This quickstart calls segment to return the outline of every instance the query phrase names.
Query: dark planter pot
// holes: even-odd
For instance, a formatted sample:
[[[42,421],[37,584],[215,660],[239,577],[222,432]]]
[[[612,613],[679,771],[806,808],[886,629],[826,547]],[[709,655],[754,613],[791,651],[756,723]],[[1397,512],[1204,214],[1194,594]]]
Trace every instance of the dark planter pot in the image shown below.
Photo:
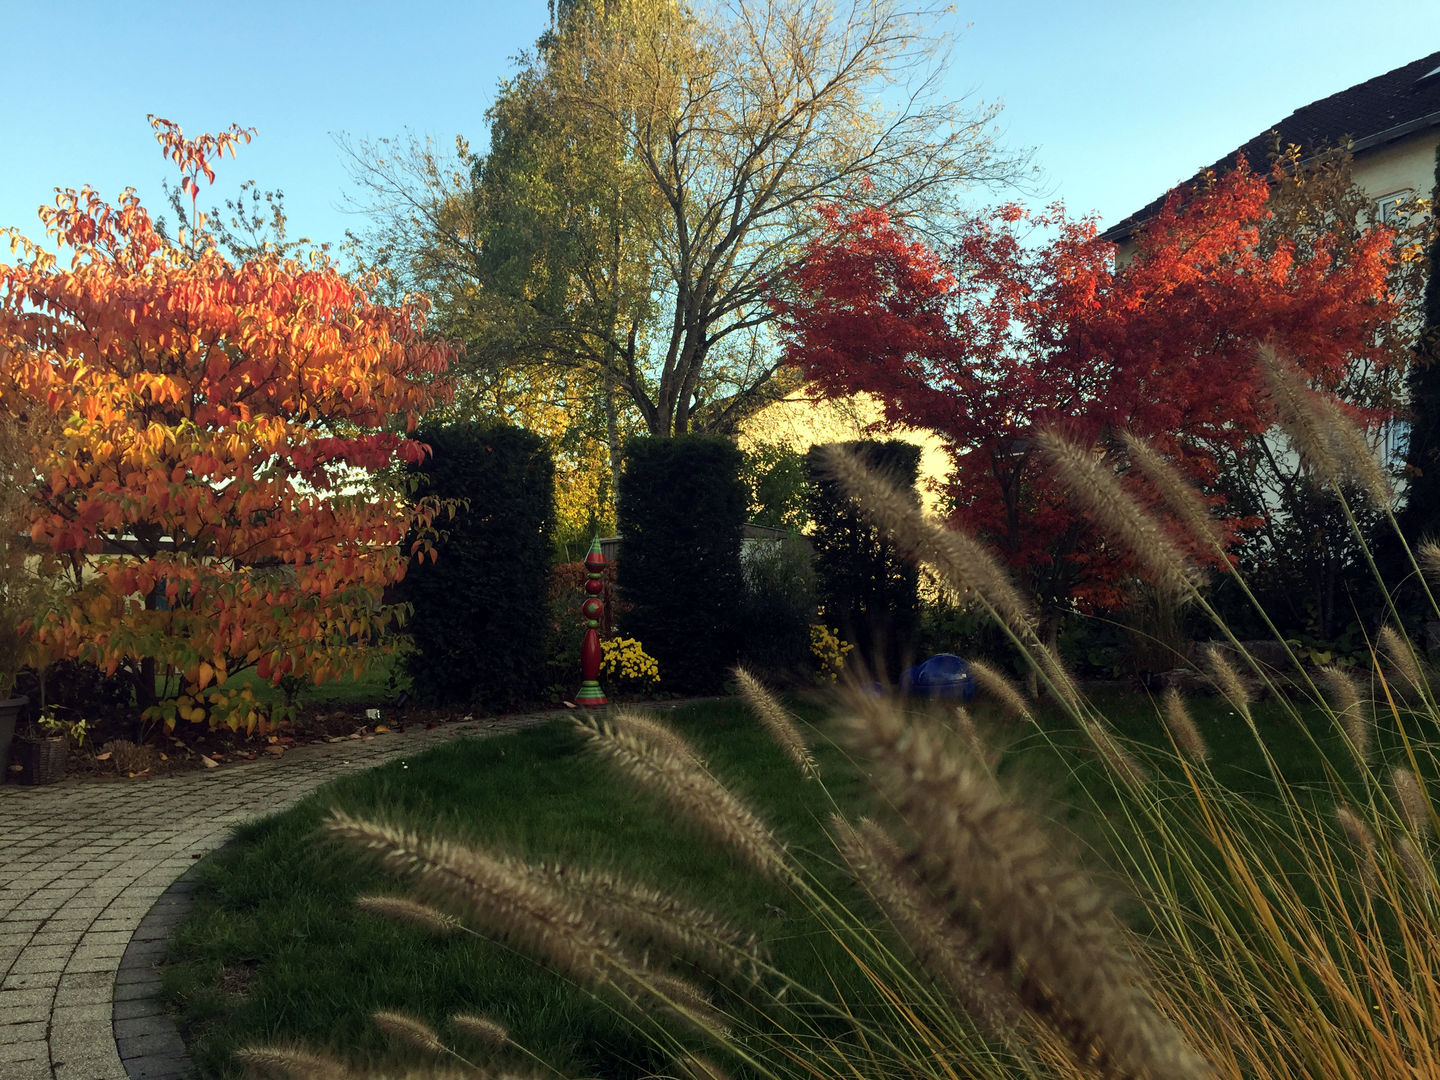
[[[11,745],[15,735],[16,722],[21,711],[28,703],[28,696],[21,695],[7,699],[0,699],[0,782],[9,777],[9,768],[11,757]]]

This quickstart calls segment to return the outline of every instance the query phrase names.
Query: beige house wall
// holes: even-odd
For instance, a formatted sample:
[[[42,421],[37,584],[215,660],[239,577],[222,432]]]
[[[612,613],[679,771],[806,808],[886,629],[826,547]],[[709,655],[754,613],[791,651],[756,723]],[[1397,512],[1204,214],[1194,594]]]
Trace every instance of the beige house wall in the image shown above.
[[[1363,152],[1354,158],[1354,178],[1359,187],[1374,200],[1405,192],[1429,199],[1435,180],[1435,151],[1440,142],[1440,133],[1432,129],[1393,143]]]
[[[812,401],[800,392],[764,408],[744,424],[738,439],[740,447],[748,450],[757,445],[777,445],[803,452],[813,445],[875,437],[867,428],[882,419],[883,409],[877,399],[865,394],[842,400]],[[878,437],[902,439],[922,448],[919,470],[923,503],[928,512],[938,513],[942,500],[939,487],[950,474],[951,460],[942,439],[929,432],[902,428]]]

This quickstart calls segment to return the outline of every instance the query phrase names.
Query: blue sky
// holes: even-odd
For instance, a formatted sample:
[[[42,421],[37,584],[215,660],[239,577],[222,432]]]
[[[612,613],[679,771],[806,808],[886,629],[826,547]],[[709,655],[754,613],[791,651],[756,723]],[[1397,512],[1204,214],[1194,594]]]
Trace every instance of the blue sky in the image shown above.
[[[38,235],[34,210],[55,188],[91,184],[109,196],[132,184],[153,209],[161,209],[160,181],[170,175],[145,122],[150,112],[178,121],[191,134],[239,123],[258,128],[257,140],[220,166],[215,203],[245,178],[285,192],[294,234],[336,242],[361,221],[341,209],[352,186],[332,134],[374,139],[411,130],[448,144],[461,132],[480,150],[487,144],[484,114],[514,55],[530,46],[548,19],[544,0],[455,3],[300,0],[238,4],[0,0],[6,104],[0,111],[0,224]],[[951,95],[1003,101],[1002,139],[1033,149],[1044,174],[1043,193],[1112,223],[1306,103],[1440,48],[1440,2],[1395,0],[1381,7],[1336,0],[1214,0],[1207,2],[990,1],[959,5],[950,25],[959,32],[947,78]]]

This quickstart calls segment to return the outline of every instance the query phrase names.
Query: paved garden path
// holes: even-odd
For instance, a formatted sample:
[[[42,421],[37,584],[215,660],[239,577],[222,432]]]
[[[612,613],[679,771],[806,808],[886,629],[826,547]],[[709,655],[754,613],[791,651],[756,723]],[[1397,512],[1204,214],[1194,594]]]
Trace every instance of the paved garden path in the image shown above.
[[[236,826],[292,804],[325,782],[460,737],[472,737],[537,722],[555,713],[457,723],[294,749],[279,758],[143,780],[105,782],[70,780],[48,787],[0,786],[0,1077],[4,1080],[181,1080],[185,1071],[184,1051],[157,998],[155,964],[161,959],[172,920],[158,899],[200,856],[220,846]]]

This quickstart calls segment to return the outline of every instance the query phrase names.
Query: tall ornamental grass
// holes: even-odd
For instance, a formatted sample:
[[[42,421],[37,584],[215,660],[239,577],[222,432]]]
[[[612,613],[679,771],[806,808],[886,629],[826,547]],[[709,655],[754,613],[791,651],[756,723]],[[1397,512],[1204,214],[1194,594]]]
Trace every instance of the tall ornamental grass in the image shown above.
[[[1203,734],[1173,690],[1156,703],[1168,752],[1123,739],[1038,634],[1030,606],[983,544],[944,529],[850,455],[832,452],[825,468],[899,548],[985,608],[1104,768],[1085,805],[1042,812],[1039,794],[1021,785],[997,740],[962,709],[919,708],[855,685],[841,693],[829,723],[802,727],[759,682],[741,671],[740,687],[795,768],[796,783],[827,783],[811,750],[816,739],[833,739],[863,768],[875,795],[868,815],[834,813],[828,853],[796,852],[673,730],[637,711],[575,721],[597,755],[737,857],[736,889],[757,878],[781,883],[819,922],[847,962],[823,981],[797,982],[772,964],[765,945],[641,882],[617,879],[598,868],[558,867],[336,813],[329,834],[410,877],[408,895],[359,899],[368,910],[449,933],[478,933],[502,939],[629,1018],[671,1063],[664,1075],[699,1080],[733,1077],[957,1080],[962,1077],[1338,1078],[1440,1077],[1440,914],[1435,867],[1438,702],[1429,668],[1397,619],[1371,631],[1368,663],[1354,669],[1262,666],[1222,623],[1197,667],[1250,733],[1260,779],[1239,793],[1212,775]],[[417,1017],[400,1004],[374,1019],[410,1056],[394,1071],[346,1063],[287,1046],[253,1047],[244,1057],[258,1073],[324,1079],[379,1075],[532,1076],[548,1071],[486,1016]],[[1207,611],[1201,571],[1091,450],[1045,434],[1041,444],[1066,485],[1172,596]],[[1261,357],[1288,430],[1354,522],[1345,493],[1357,491],[1388,515],[1389,481],[1348,419],[1308,390],[1278,356]],[[1324,759],[1323,782],[1301,787],[1284,780],[1252,708],[1260,694],[1277,698]],[[1162,458],[1130,439],[1128,453],[1201,548],[1221,545],[1207,507]],[[1033,725],[1033,703],[995,668],[977,664],[976,678],[1017,723]],[[1440,547],[1405,553],[1422,580],[1440,575]],[[811,867],[843,868],[854,889],[828,887]],[[1318,708],[1331,733],[1301,721]],[[1085,844],[1054,824],[1068,814]]]

